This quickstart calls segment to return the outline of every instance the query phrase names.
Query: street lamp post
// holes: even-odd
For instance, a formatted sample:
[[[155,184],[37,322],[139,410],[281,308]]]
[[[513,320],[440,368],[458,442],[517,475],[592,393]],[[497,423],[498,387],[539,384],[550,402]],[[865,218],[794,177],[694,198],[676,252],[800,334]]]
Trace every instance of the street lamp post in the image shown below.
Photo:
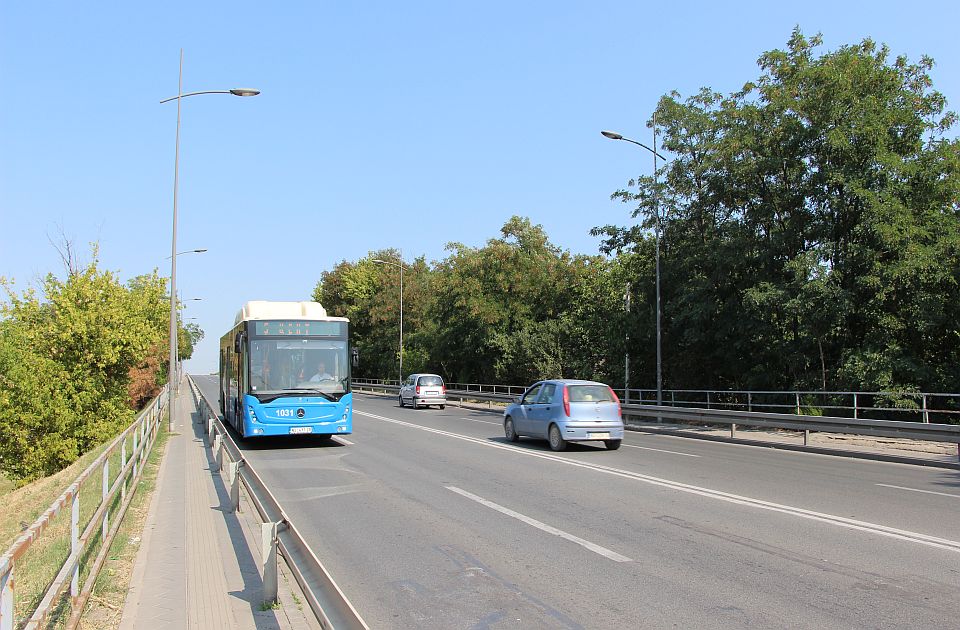
[[[630,281],[625,284],[625,294],[624,294],[626,318],[627,326],[625,326],[625,376],[624,399],[624,404],[630,404],[629,383],[630,374],[629,369],[630,362],[629,355],[629,317],[631,300],[631,296],[630,292],[631,288]]]
[[[656,306],[656,352],[657,406],[662,405],[662,366],[661,343],[661,306],[660,273],[660,245],[661,223],[658,196],[658,168],[657,159],[667,159],[657,153],[657,135],[656,112],[653,113],[653,149],[642,143],[625,137],[618,133],[609,131],[601,131],[602,136],[615,140],[621,140],[632,143],[641,147],[653,154],[654,178],[654,209],[656,218],[655,227]]]
[[[402,262],[396,262],[377,259],[375,259],[371,262],[398,267],[400,271],[400,315],[399,319],[400,323],[399,340],[399,375],[398,384],[402,384],[402,380],[403,338],[403,273],[406,267]]]
[[[176,355],[174,364],[176,368],[171,370],[168,379],[172,386],[176,384],[178,390],[180,366],[179,357],[178,338],[172,346]],[[204,253],[208,249],[194,249],[177,252],[176,256],[193,253]],[[182,297],[178,295],[178,305],[184,303]],[[203,298],[190,298],[186,301],[199,301]],[[179,331],[179,324],[172,329]],[[176,316],[179,318],[179,312]]]
[[[177,357],[176,355],[177,377],[175,381],[179,386],[179,375],[182,368],[179,358],[179,338],[177,341],[176,347]],[[202,301],[202,298],[196,298],[198,297],[183,299],[182,297],[178,297],[178,304],[184,304],[183,308],[187,308],[184,302],[191,301]],[[197,317],[184,318],[179,316],[179,308],[178,310],[178,322],[177,331],[179,331],[179,323],[183,321],[192,320],[197,320]],[[201,250],[191,250],[187,252],[180,252],[178,255],[186,253],[198,253],[207,251],[203,249]],[[179,394],[179,389],[176,390]]]
[[[173,197],[173,219],[171,253],[170,319],[170,337],[168,381],[169,395],[168,428],[172,430],[174,422],[174,414],[175,390],[177,383],[171,380],[180,376],[176,373],[177,341],[176,282],[178,195],[179,151],[180,139],[181,113],[181,100],[186,97],[203,94],[231,94],[237,96],[256,96],[260,90],[245,88],[226,90],[217,90],[199,91],[187,93],[182,93],[183,48],[180,52],[178,91],[176,96],[161,100],[161,104],[174,100],[177,100],[177,116],[175,158],[175,171]]]

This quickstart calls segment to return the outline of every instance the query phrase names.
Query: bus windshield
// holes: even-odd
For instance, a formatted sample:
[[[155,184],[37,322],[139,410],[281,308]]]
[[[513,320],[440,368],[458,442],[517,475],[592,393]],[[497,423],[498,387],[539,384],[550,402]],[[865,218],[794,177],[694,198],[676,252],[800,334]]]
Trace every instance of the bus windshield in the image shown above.
[[[249,354],[250,390],[259,394],[283,391],[308,391],[338,394],[349,392],[349,365],[346,341],[304,338],[288,339],[260,339],[255,337],[250,340]]]

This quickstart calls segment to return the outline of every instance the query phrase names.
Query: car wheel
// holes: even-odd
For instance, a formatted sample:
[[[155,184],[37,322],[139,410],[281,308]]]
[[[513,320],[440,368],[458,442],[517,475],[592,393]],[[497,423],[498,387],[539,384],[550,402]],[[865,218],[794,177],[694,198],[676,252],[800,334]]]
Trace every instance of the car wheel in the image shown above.
[[[567,446],[567,441],[563,439],[560,431],[557,425],[553,424],[549,430],[549,442],[550,446],[553,451],[564,451]]]
[[[518,442],[519,438],[518,434],[516,433],[512,419],[508,416],[505,420],[504,425],[504,430],[506,439],[510,442]]]
[[[398,398],[400,407],[404,407],[405,405],[404,401],[403,400],[402,395],[399,395]]]
[[[621,440],[617,439],[610,440],[604,440],[605,445],[608,450],[618,450],[621,445]]]
[[[442,410],[446,409],[444,404],[440,404],[442,405],[439,405],[439,409]]]

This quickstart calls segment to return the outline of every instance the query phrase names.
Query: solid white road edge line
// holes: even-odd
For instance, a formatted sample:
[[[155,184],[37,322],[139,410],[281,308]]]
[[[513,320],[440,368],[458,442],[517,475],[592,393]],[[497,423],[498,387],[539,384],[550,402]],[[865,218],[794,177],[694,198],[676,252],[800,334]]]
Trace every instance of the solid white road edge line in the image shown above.
[[[886,537],[960,553],[960,542],[882,525],[814,511],[719,491],[598,464],[587,463],[550,454],[532,451],[483,439],[465,436],[443,430],[426,427],[366,412],[354,411],[361,415],[404,426],[522,455],[550,460],[559,463],[634,480],[675,490],[731,503],[785,514]]]
[[[483,505],[548,533],[582,546],[591,551],[616,562],[631,562],[632,559],[601,546],[522,514],[454,486],[444,486],[449,490]]]
[[[466,418],[462,417],[458,419],[489,424],[498,425],[499,427],[500,423],[499,422],[495,422],[484,420],[477,419],[473,418]]]
[[[701,457],[700,455],[678,452],[662,449],[633,445],[622,443],[621,446],[625,447],[641,449],[660,452],[678,455],[698,458]]]
[[[948,493],[933,491],[911,488],[894,485],[878,483],[874,485],[884,487],[891,488],[915,492],[922,493],[944,496],[955,498],[960,498],[960,495]]]

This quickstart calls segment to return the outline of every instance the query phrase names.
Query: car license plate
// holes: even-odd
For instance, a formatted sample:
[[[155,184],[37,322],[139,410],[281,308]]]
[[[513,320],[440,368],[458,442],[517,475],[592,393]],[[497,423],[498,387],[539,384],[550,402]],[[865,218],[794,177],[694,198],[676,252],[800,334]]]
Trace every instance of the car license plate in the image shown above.
[[[610,439],[610,432],[594,432],[592,433],[588,433],[588,438],[593,439]]]
[[[292,434],[301,434],[312,433],[312,427],[308,426],[303,427],[291,427],[289,433]]]

